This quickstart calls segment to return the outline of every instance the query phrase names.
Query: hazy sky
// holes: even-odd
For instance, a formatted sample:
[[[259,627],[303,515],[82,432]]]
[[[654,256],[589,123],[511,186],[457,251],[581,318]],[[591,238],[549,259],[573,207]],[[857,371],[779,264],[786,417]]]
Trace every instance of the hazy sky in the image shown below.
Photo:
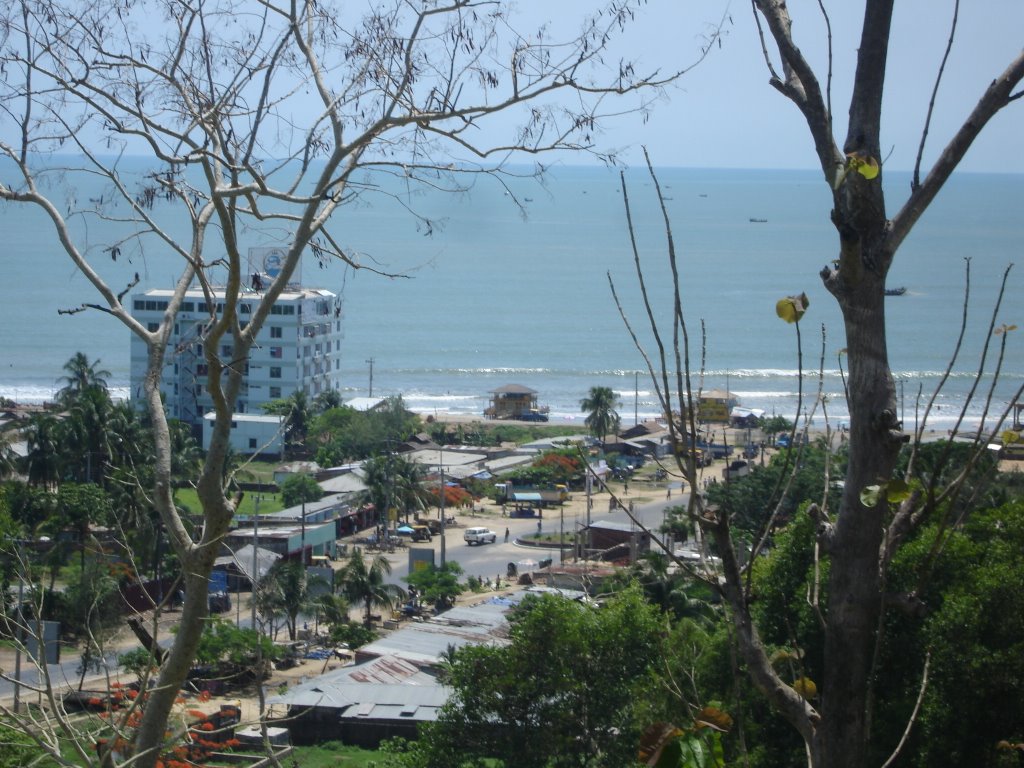
[[[808,130],[795,106],[768,85],[768,76],[749,0],[648,0],[605,58],[614,71],[620,57],[638,61],[638,70],[668,72],[694,65],[710,31],[725,19],[721,44],[714,46],[709,56],[674,84],[646,120],[633,113],[610,122],[595,141],[599,150],[622,149],[626,164],[642,164],[641,145],[647,145],[656,166],[768,168],[817,168]],[[906,170],[913,166],[936,73],[948,39],[955,0],[897,0],[889,57],[882,141],[884,162],[889,169]],[[976,103],[986,84],[1003,71],[1024,45],[1024,0],[962,0],[956,42],[940,89],[925,156],[925,167],[934,159]],[[822,0],[830,16],[833,42],[832,101],[837,142],[842,145],[853,69],[863,13],[863,0]],[[1003,110],[985,129],[961,165],[962,170],[1024,173],[1024,102],[1023,98]],[[572,39],[583,17],[604,6],[608,0],[503,0],[513,7],[511,25],[523,35],[546,23],[554,39]],[[789,0],[796,42],[812,63],[824,87],[827,75],[826,30],[818,0]],[[385,0],[337,0],[341,12],[355,16]],[[561,155],[560,163],[593,163],[592,156]],[[0,120],[0,132],[17,130],[16,124]],[[608,110],[622,109],[623,101],[608,99]],[[518,126],[508,121],[501,130],[513,130]]]
[[[626,41],[633,50],[642,50],[641,62],[667,68],[684,66],[693,60],[703,34],[724,15],[731,17],[720,48],[683,78],[645,124],[633,118],[610,130],[600,141],[605,146],[648,145],[656,165],[724,167],[817,168],[809,135],[797,109],[768,84],[768,76],[748,0],[650,0]],[[882,142],[890,169],[909,169],[913,165],[936,72],[947,43],[954,0],[897,0],[889,58]],[[941,85],[925,155],[925,164],[933,160],[977,101],[984,87],[1024,48],[1024,0],[962,0],[954,48]],[[831,19],[834,58],[832,96],[838,144],[844,140],[847,108],[863,11],[862,0],[824,0]],[[977,140],[961,166],[962,170],[1024,172],[1024,102],[1023,98],[1003,110]],[[817,69],[823,85],[826,77],[825,28],[816,0],[790,0],[789,5],[797,44]],[[582,0],[543,2],[544,11],[556,23],[575,18],[595,3]],[[519,8],[533,12],[542,0],[522,0]],[[631,164],[643,160],[636,150],[626,154]]]

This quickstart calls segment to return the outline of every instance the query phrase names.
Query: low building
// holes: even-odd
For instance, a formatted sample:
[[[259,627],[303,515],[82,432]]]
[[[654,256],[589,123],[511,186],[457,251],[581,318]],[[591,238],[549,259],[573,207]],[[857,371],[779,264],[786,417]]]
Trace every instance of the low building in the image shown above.
[[[579,557],[590,560],[600,560],[618,563],[634,563],[640,556],[649,552],[651,543],[650,535],[629,523],[621,523],[609,521],[596,521],[581,529],[579,537]]]
[[[494,419],[529,420],[547,412],[538,406],[537,391],[525,386],[516,384],[510,384],[491,391],[491,402],[484,415]]]
[[[395,657],[383,656],[328,672],[267,700],[272,712],[283,707],[287,715],[279,721],[288,727],[293,745],[307,745],[332,740],[375,750],[383,740],[395,737],[417,739],[419,724],[435,721],[451,690],[440,683],[434,675],[407,661]]]
[[[260,516],[259,526],[252,526],[252,520],[248,521],[250,527],[240,527],[233,530],[225,537],[225,545],[232,551],[237,551],[248,545],[255,545],[288,559],[303,559],[308,562],[310,557],[317,556],[335,557],[337,552],[337,526],[333,520],[324,524],[290,525],[264,525],[263,516]],[[305,557],[301,554],[305,551]]]
[[[698,413],[700,420],[707,422],[729,424],[731,411],[739,405],[738,399],[731,392],[720,390],[709,390],[700,394],[698,404]]]
[[[229,441],[232,448],[240,454],[262,458],[275,459],[281,456],[284,449],[285,416],[250,413],[233,413]],[[214,423],[217,414],[210,412],[203,416],[203,449],[209,451]]]

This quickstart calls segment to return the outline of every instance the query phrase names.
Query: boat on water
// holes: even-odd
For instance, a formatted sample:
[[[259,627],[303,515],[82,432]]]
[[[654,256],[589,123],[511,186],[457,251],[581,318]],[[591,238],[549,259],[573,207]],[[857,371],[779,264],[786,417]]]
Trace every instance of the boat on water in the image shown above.
[[[750,223],[767,223],[768,220],[765,218],[756,218],[752,217],[748,219]]]
[[[901,286],[894,288],[889,288],[885,289],[885,296],[900,296],[905,294],[907,290],[905,286]]]

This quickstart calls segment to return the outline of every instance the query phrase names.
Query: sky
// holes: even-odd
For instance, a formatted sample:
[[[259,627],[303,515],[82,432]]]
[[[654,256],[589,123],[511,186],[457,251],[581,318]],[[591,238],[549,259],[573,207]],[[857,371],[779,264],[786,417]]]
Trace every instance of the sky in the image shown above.
[[[693,66],[710,32],[722,23],[722,38],[705,59],[670,86],[646,119],[629,113],[604,123],[594,142],[599,151],[617,150],[626,165],[643,164],[642,145],[648,148],[655,165],[685,167],[817,169],[809,132],[796,107],[771,87],[749,0],[633,0],[641,6],[636,17],[614,41],[606,59],[613,72],[619,58],[635,59],[639,71],[671,72]],[[909,170],[913,167],[936,73],[948,41],[955,0],[899,0],[895,4],[883,115],[883,162],[889,170]],[[1024,0],[961,0],[955,44],[941,84],[924,159],[926,169],[973,108],[986,85],[1003,70],[1024,46]],[[820,0],[829,14],[833,43],[832,100],[838,143],[841,147],[865,0]],[[1024,173],[1024,97],[1001,111],[982,133],[959,168],[964,171]],[[510,26],[524,34],[546,24],[553,38],[572,39],[582,20],[610,0],[501,0],[511,10]],[[827,33],[818,0],[789,0],[795,40],[824,83],[827,75]],[[336,0],[339,13],[356,15],[384,4],[384,0]],[[521,118],[511,116],[497,127],[503,145]],[[556,162],[571,164],[596,162],[590,154],[562,154]],[[0,133],[17,129],[16,123],[0,120]],[[607,100],[608,109],[620,109],[623,101]],[[307,115],[297,115],[300,125]]]
[[[748,0],[650,0],[623,42],[632,52],[641,51],[640,63],[667,69],[691,64],[707,30],[723,17],[727,19],[721,46],[671,88],[645,124],[633,117],[609,128],[599,141],[604,147],[629,147],[624,157],[631,165],[643,162],[639,146],[646,144],[656,165],[694,167],[817,168],[809,133],[797,109],[771,86]],[[948,40],[954,0],[899,0],[896,4],[884,104],[883,143],[887,168],[900,170],[912,169],[937,70]],[[1024,0],[967,0],[961,3],[954,47],[941,84],[925,154],[925,166],[934,159],[975,104],[983,90],[1024,47]],[[980,172],[1024,172],[1024,102],[1023,98],[1007,107],[986,127],[959,169]],[[824,0],[832,27],[834,67],[832,99],[839,145],[845,136],[845,120],[863,11],[863,0]],[[817,0],[790,0],[789,5],[796,42],[825,81],[827,38]],[[594,3],[581,0],[542,3],[555,24],[570,23]],[[544,0],[522,0],[520,8],[534,11]]]

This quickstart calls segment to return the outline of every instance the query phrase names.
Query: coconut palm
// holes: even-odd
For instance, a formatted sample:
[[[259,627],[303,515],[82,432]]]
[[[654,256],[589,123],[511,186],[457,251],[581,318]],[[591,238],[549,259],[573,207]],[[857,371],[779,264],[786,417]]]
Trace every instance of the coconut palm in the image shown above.
[[[6,428],[0,428],[0,480],[9,476],[14,475],[17,469],[17,455],[13,448],[16,432],[13,428],[8,427]]]
[[[277,561],[259,584],[259,590],[266,600],[278,608],[278,613],[284,617],[290,640],[295,641],[297,637],[297,622],[299,614],[303,612],[311,613],[318,607],[311,588],[322,582],[316,578],[310,578],[301,561]]]
[[[334,389],[326,389],[315,396],[313,403],[313,409],[316,414],[320,414],[332,409],[341,407],[342,403],[342,399],[338,390]]]
[[[588,413],[585,423],[593,436],[600,439],[603,443],[608,433],[618,433],[620,418],[615,409],[619,404],[616,400],[614,391],[608,387],[590,387],[589,396],[581,401],[581,411]]]
[[[393,468],[393,485],[395,497],[395,503],[398,509],[404,513],[407,522],[412,511],[421,512],[426,509],[430,495],[424,485],[425,477],[422,465],[396,456]]]
[[[54,416],[44,413],[37,413],[30,416],[24,435],[27,445],[27,454],[24,461],[29,485],[51,488],[55,486],[60,476],[61,453],[60,448],[60,424]]]
[[[378,522],[384,527],[388,526],[386,522],[388,509],[394,504],[393,457],[387,456],[378,456],[367,460],[362,464],[363,480],[366,489],[361,492],[359,502],[364,505],[372,505],[375,509]]]
[[[306,438],[313,412],[311,402],[304,390],[295,390],[289,397],[268,403],[263,406],[264,413],[286,417],[286,436],[287,444],[291,447],[302,445]]]
[[[77,352],[64,364],[63,369],[67,374],[58,379],[66,385],[57,393],[57,397],[60,402],[67,402],[91,387],[97,387],[105,391],[108,389],[107,380],[111,375],[109,371],[98,368],[100,359],[90,362],[85,354],[81,352]]]
[[[327,593],[322,593],[315,598],[315,606],[319,616],[319,620],[332,628],[349,623],[350,602],[344,595]]]
[[[365,609],[365,624],[371,624],[373,608],[391,611],[405,595],[405,591],[396,584],[387,583],[385,579],[391,572],[391,566],[387,559],[381,555],[374,556],[369,562],[364,558],[361,550],[356,548],[345,567],[339,572],[340,580],[340,590],[352,603],[363,602]]]
[[[65,465],[80,481],[100,483],[112,452],[110,441],[113,435],[114,405],[106,389],[96,384],[91,384],[66,399],[70,407],[64,426]]]

